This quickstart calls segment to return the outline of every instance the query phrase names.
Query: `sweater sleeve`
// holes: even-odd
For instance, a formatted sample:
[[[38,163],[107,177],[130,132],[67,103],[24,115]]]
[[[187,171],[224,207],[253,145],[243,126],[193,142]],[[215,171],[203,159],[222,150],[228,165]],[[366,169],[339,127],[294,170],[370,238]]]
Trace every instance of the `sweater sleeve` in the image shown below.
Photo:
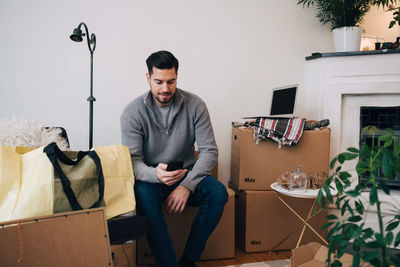
[[[134,118],[129,114],[128,110],[124,110],[120,118],[121,130],[121,140],[122,144],[128,146],[131,154],[133,168],[135,176],[135,179],[151,183],[160,183],[156,175],[156,169],[151,166],[147,166],[144,161],[143,150],[143,141],[144,135],[143,128],[139,120]]]
[[[214,134],[208,110],[204,102],[200,102],[202,103],[196,108],[195,113],[194,121],[195,131],[195,139],[198,148],[200,152],[198,159],[194,165],[191,171],[189,171],[186,177],[181,184],[193,192],[197,186],[204,178],[210,174],[217,161],[218,155],[218,149],[215,141]]]

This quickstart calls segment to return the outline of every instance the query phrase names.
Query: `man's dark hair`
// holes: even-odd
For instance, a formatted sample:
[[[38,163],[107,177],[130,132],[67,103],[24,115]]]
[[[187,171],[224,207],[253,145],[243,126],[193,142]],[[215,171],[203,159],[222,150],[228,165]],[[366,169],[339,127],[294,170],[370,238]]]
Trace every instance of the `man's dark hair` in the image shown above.
[[[152,75],[153,71],[153,67],[155,67],[159,69],[170,69],[175,68],[176,73],[177,73],[179,65],[179,63],[177,59],[171,52],[162,50],[162,51],[155,52],[153,53],[147,58],[146,62],[149,74]]]

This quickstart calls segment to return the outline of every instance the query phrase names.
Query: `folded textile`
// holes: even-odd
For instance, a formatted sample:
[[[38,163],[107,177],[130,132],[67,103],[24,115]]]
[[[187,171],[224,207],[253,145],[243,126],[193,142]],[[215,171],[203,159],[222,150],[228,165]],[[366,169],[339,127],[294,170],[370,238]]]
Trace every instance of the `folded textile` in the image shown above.
[[[292,145],[297,144],[301,137],[306,119],[297,117],[289,118],[270,119],[263,117],[258,117],[255,124],[253,126],[255,132],[256,142],[258,143],[259,139],[271,139],[279,143],[279,146],[284,145]]]

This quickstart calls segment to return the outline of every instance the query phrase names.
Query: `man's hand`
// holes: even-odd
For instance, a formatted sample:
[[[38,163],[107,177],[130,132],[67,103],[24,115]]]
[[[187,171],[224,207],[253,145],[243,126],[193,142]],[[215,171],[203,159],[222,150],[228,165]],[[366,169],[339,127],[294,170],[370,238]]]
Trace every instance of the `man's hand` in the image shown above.
[[[177,214],[181,213],[184,209],[186,205],[188,199],[190,195],[190,190],[185,187],[181,185],[180,185],[175,188],[175,190],[171,192],[166,201],[166,208],[169,213]]]
[[[186,169],[181,169],[173,171],[167,172],[169,171],[166,171],[168,165],[160,162],[156,168],[156,173],[157,177],[160,182],[169,186],[173,185],[184,177],[187,171]]]

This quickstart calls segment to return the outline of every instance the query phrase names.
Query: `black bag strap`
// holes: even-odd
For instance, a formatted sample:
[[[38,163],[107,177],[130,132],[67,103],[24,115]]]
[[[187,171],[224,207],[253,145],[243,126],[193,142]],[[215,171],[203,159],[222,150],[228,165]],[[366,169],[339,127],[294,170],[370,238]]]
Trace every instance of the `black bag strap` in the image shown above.
[[[84,156],[88,155],[94,162],[98,171],[99,196],[96,202],[88,208],[97,208],[101,203],[104,197],[104,177],[103,173],[100,159],[95,151],[79,151],[76,162],[72,160],[61,151],[58,147],[55,142],[53,142],[45,147],[43,151],[44,151],[52,164],[54,168],[56,174],[60,179],[62,184],[63,190],[66,195],[69,202],[73,210],[81,210],[83,209],[79,203],[71,187],[71,184],[68,178],[64,173],[59,165],[58,160],[64,164],[73,166],[78,164],[82,160]]]

